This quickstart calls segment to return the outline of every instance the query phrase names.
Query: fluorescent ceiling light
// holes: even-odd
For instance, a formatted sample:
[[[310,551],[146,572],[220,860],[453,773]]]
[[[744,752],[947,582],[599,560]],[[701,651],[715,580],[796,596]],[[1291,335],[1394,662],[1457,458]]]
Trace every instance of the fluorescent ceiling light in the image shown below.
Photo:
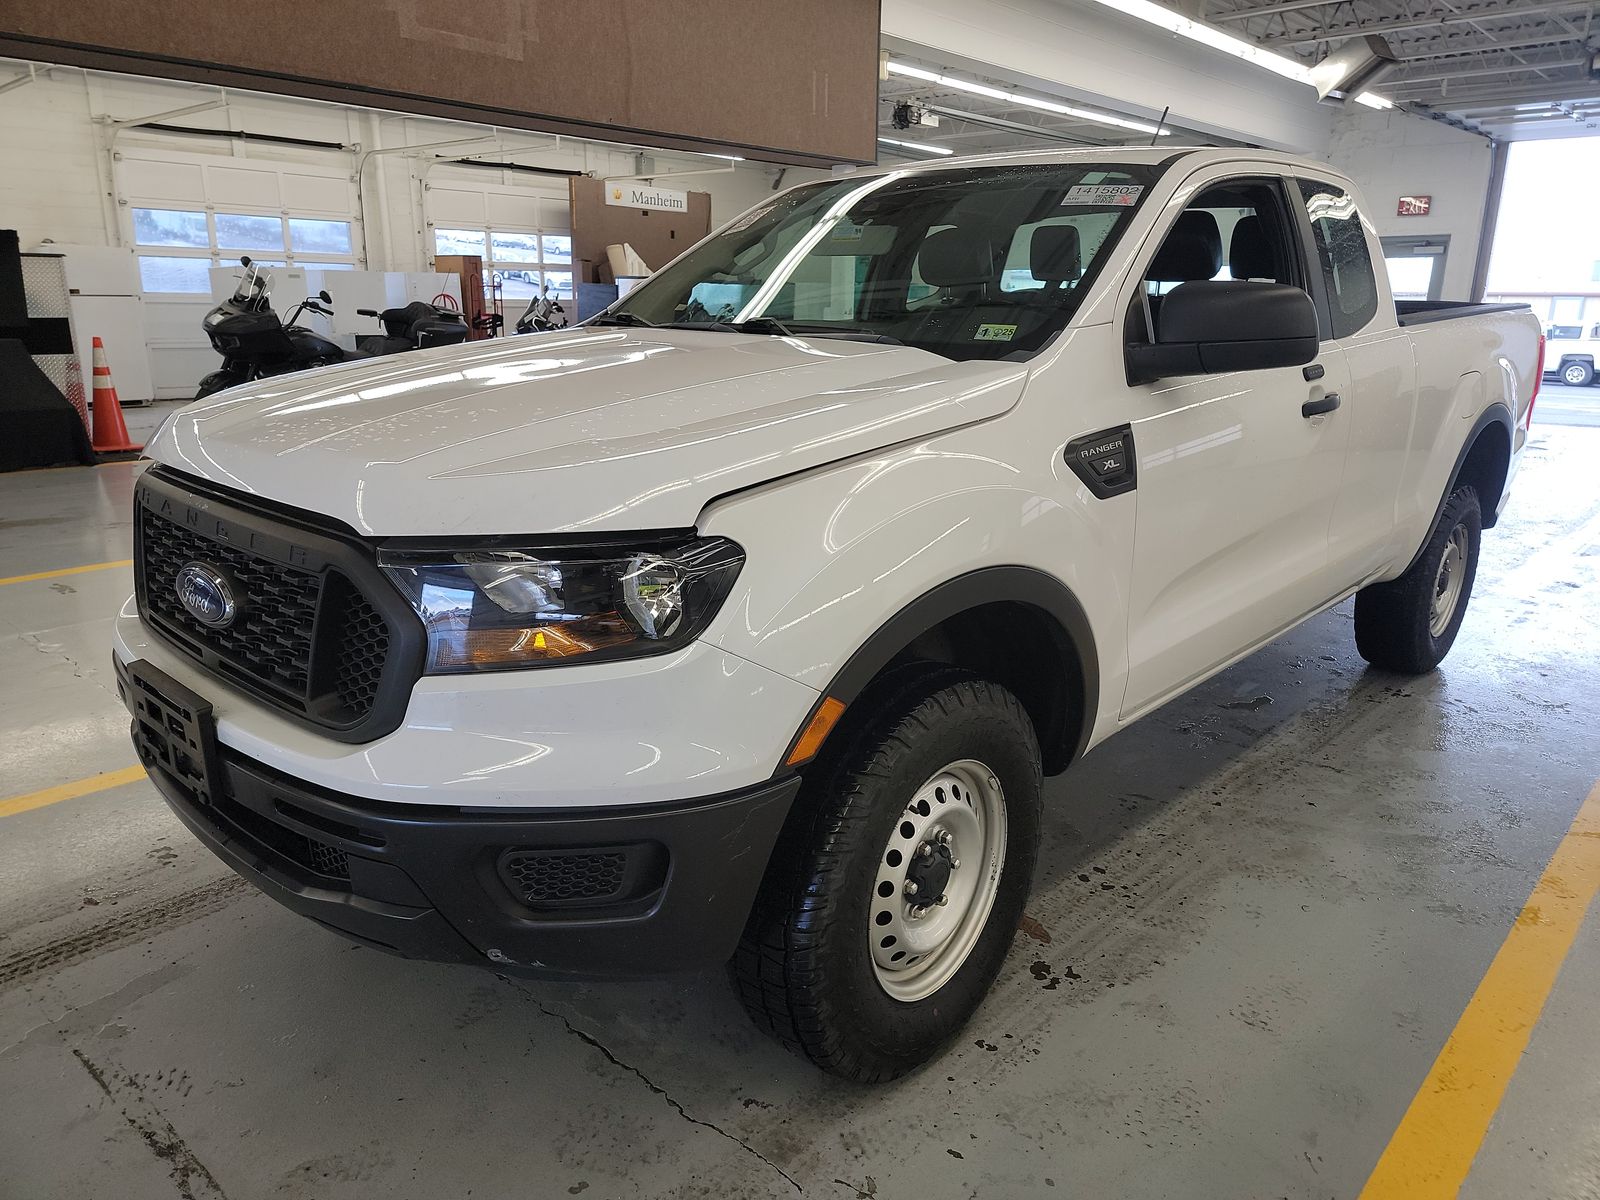
[[[1151,0],[1094,0],[1102,5],[1241,59],[1297,82],[1312,85],[1310,68],[1299,62],[1217,28],[1185,16]],[[1355,101],[1369,107],[1381,109],[1392,108],[1393,104],[1369,91],[1355,96]]]
[[[1094,123],[1155,135],[1158,127],[1154,124],[1067,105],[1018,92],[1010,91],[940,74],[926,69],[891,60],[886,65],[886,70],[891,74],[917,79],[1016,105],[1074,117]],[[1171,132],[1163,127],[1160,131],[1161,136],[1170,136]]]
[[[880,136],[876,140],[881,143],[940,156],[947,156],[953,153],[951,149],[926,143],[916,142]]]

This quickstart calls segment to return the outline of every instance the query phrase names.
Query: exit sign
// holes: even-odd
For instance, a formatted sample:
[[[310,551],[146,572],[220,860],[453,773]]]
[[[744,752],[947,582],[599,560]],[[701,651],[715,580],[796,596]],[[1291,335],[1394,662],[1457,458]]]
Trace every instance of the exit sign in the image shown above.
[[[1400,196],[1398,204],[1397,215],[1403,217],[1428,215],[1431,208],[1431,195],[1415,195],[1413,196]]]

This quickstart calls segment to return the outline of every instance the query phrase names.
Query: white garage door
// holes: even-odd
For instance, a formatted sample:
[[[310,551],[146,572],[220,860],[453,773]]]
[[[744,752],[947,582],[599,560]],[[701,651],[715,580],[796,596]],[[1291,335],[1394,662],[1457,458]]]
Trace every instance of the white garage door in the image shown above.
[[[572,297],[574,275],[570,229],[570,204],[564,184],[524,186],[481,185],[465,180],[430,184],[427,193],[427,212],[431,254],[438,255],[476,255],[484,260],[486,290],[498,282],[508,318],[513,321],[545,282],[558,297]]]
[[[179,152],[124,150],[116,164],[116,186],[125,243],[134,247],[139,265],[152,374],[157,398],[191,396],[200,378],[220,364],[201,330],[201,320],[211,304],[208,268],[233,263],[243,254],[267,266],[316,266],[326,269],[353,269],[364,261],[356,194],[348,168],[228,159]],[[301,297],[274,297],[279,310]]]

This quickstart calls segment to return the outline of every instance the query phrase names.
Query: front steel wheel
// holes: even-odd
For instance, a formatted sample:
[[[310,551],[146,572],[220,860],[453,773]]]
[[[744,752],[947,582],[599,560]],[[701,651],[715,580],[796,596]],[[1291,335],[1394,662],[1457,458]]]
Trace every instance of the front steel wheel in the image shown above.
[[[964,964],[978,940],[992,910],[1005,863],[1006,815],[1004,792],[993,770],[979,761],[968,759],[946,765],[918,789],[903,811],[881,855],[873,895],[874,919],[866,930],[878,982],[889,996],[901,1001],[919,1001],[937,992]]]
[[[972,1016],[1000,970],[1024,910],[1036,856],[1040,817],[1040,757],[1033,724],[1014,694],[997,683],[951,667],[910,663],[879,680],[855,701],[807,777],[774,855],[731,969],[735,986],[754,1022],[789,1048],[830,1073],[872,1083],[914,1070],[941,1051]]]

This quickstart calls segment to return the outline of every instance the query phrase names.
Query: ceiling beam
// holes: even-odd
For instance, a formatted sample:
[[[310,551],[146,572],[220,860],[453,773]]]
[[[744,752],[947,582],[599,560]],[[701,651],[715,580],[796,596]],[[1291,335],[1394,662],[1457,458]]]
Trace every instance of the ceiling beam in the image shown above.
[[[1378,86],[1383,89],[1457,80],[1470,77],[1533,72],[1546,70],[1555,71],[1586,67],[1588,60],[1584,58],[1521,64],[1517,63],[1497,65],[1474,66],[1462,65],[1468,69],[1450,71],[1446,70],[1424,75],[1398,75],[1385,77]]]
[[[1533,104],[1542,102],[1575,101],[1579,100],[1587,102],[1600,101],[1600,81],[1572,86],[1546,84],[1542,85],[1502,87],[1488,86],[1476,91],[1470,90],[1432,99],[1396,97],[1396,103],[1418,103],[1440,111],[1454,111],[1463,110],[1489,102],[1507,101]]]
[[[1536,0],[1531,3],[1506,3],[1454,10],[1442,9],[1424,15],[1351,22],[1336,26],[1325,26],[1317,30],[1270,35],[1257,39],[1261,45],[1303,45],[1375,33],[1383,33],[1413,29],[1465,25],[1487,20],[1518,19],[1537,13],[1554,13],[1595,8],[1594,0]],[[1250,15],[1263,15],[1268,11],[1259,9]]]
[[[1457,42],[1432,50],[1422,50],[1416,53],[1404,55],[1401,60],[1401,66],[1414,62],[1490,52],[1563,45],[1584,40],[1582,33],[1557,31],[1546,35],[1517,39],[1500,39],[1478,42],[1467,45]]]
[[[1226,22],[1243,21],[1259,17],[1269,16],[1316,7],[1330,7],[1342,0],[1283,0],[1283,2],[1271,3],[1253,8],[1214,14],[1210,19],[1216,22]]]

